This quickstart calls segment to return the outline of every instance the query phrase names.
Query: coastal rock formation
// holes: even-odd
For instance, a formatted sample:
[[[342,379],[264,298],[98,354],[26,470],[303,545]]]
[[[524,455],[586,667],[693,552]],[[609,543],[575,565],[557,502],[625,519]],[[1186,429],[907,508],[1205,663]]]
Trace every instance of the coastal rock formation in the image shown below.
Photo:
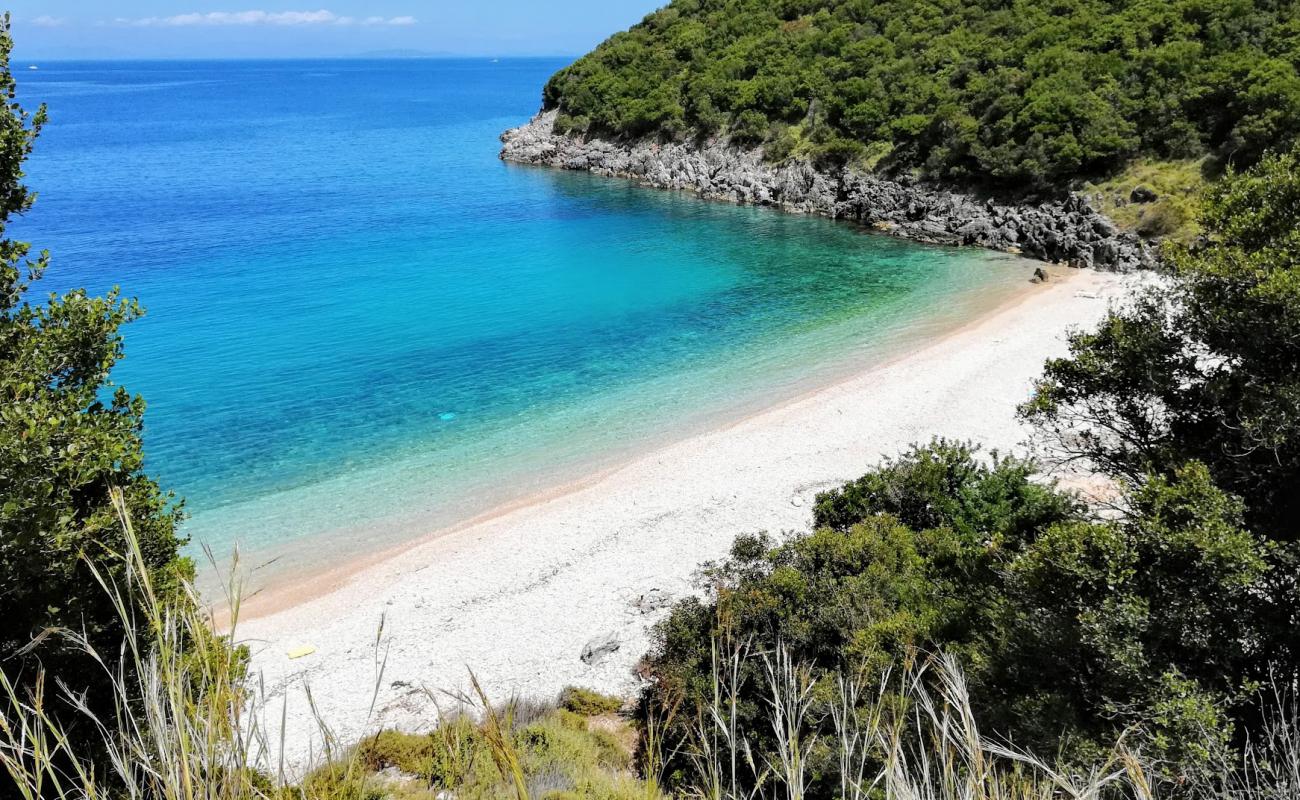
[[[654,187],[693,191],[708,199],[777,207],[792,212],[816,214],[861,222],[885,233],[917,241],[950,245],[972,245],[1015,252],[1046,261],[1125,272],[1154,264],[1155,254],[1135,235],[1122,232],[1078,194],[1038,204],[1007,204],[905,178],[888,179],[855,170],[819,171],[807,162],[765,163],[760,152],[713,142],[698,148],[687,144],[650,142],[619,143],[560,134],[554,130],[556,111],[539,113],[529,123],[501,134],[503,160],[578,170],[633,179]]]

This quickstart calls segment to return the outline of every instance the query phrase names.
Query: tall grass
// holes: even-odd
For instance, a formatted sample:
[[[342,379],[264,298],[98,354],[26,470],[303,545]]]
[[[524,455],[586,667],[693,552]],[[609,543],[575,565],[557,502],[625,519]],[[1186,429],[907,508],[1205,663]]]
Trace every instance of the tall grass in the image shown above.
[[[1262,718],[1261,735],[1244,749],[1238,762],[1215,764],[1210,772],[1220,776],[1197,789],[1197,800],[1293,800],[1300,797],[1300,700],[1297,696],[1297,682],[1294,678],[1287,680],[1273,677],[1259,693],[1257,699]]]
[[[551,788],[576,786],[608,800],[658,799],[625,770],[629,756],[596,731],[588,731],[581,716],[550,704],[516,700],[495,705],[471,671],[471,693],[450,693],[458,702],[454,713],[441,717],[430,736],[377,736],[357,743],[339,742],[319,710],[310,687],[304,683],[304,699],[312,713],[319,750],[309,755],[309,771],[300,777],[288,773],[285,754],[292,750],[283,739],[289,709],[287,695],[273,708],[260,680],[246,674],[246,652],[237,645],[242,588],[237,563],[225,588],[228,612],[222,633],[189,583],[177,598],[157,593],[120,493],[111,495],[125,538],[123,577],[117,581],[87,560],[87,564],[122,623],[123,638],[118,652],[102,653],[86,637],[73,631],[51,631],[39,637],[36,646],[55,637],[89,655],[108,677],[110,715],[98,715],[84,698],[52,676],[41,673],[30,690],[22,687],[0,666],[0,766],[22,800],[364,800],[395,795],[433,800],[449,788],[462,798],[539,798]],[[387,663],[382,620],[376,633],[374,683],[370,709],[373,713]],[[86,748],[66,732],[90,725],[98,746]],[[390,758],[385,746],[419,753],[419,764]],[[381,763],[396,760],[398,782],[376,773]],[[72,707],[75,723],[51,709]],[[568,756],[582,764],[556,766],[556,759]],[[603,699],[587,692],[587,704]],[[0,782],[0,797],[12,794]]]
[[[686,751],[697,778],[696,792],[706,800],[720,800],[741,795],[739,776],[743,765],[753,770],[752,751],[744,750],[739,728],[740,722],[738,711],[743,665],[750,655],[750,640],[726,646],[732,640],[722,637],[714,637],[711,647],[711,703],[697,711],[692,731],[695,747]]]
[[[629,758],[608,734],[592,728],[586,717],[560,707],[517,701],[495,706],[471,671],[469,693],[454,693],[459,705],[425,736],[388,733],[356,744],[338,742],[319,713],[314,713],[322,747],[314,770],[295,782],[285,771],[283,732],[288,700],[278,705],[278,726],[265,723],[271,710],[260,682],[246,676],[244,655],[234,646],[242,588],[234,578],[228,586],[229,628],[221,637],[190,586],[174,601],[156,594],[119,494],[113,497],[127,540],[125,579],[119,584],[91,564],[92,572],[123,621],[124,638],[119,652],[102,654],[77,632],[58,632],[97,661],[110,678],[112,716],[95,716],[88,702],[54,676],[43,674],[26,690],[0,669],[0,764],[22,800],[376,800],[380,797],[541,800],[664,798],[667,764],[687,765],[672,778],[678,796],[714,800],[1057,800],[1157,800],[1149,766],[1119,741],[1110,757],[1086,770],[1065,770],[983,734],[962,671],[949,655],[912,656],[884,671],[817,672],[782,646],[766,652],[722,634],[713,644],[710,691],[687,725],[678,725],[682,696],[657,692],[640,732],[639,780],[626,772]],[[1300,708],[1294,683],[1278,681],[1262,694],[1266,735],[1245,748],[1240,763],[1218,765],[1204,784],[1178,787],[1175,797],[1199,800],[1291,800],[1300,796]],[[82,753],[50,709],[69,704],[97,734],[102,755]],[[741,713],[746,680],[762,683],[760,720]],[[381,628],[376,640],[375,689],[377,695],[385,666]],[[393,765],[406,783],[396,788],[376,771]],[[582,701],[606,716],[609,702]],[[688,730],[682,741],[668,741],[669,731]],[[305,699],[317,711],[309,687]]]
[[[24,800],[126,798],[161,800],[241,800],[284,795],[284,741],[273,737],[264,721],[265,691],[246,678],[244,650],[234,646],[242,591],[234,568],[226,588],[229,616],[227,635],[217,635],[213,618],[187,582],[178,598],[164,599],[157,594],[119,490],[110,495],[126,540],[124,577],[119,583],[88,559],[87,565],[120,619],[124,633],[118,653],[101,653],[82,633],[66,630],[49,633],[90,656],[109,679],[113,716],[96,715],[84,697],[52,676],[40,674],[34,691],[22,691],[9,676],[0,671],[0,764]],[[50,711],[53,703],[70,706],[79,725],[94,729],[103,755],[81,752],[67,732],[71,727]],[[339,761],[326,793],[360,795],[361,776],[355,765]],[[317,714],[326,761],[342,750]],[[315,796],[312,785],[304,784],[295,793],[303,797]]]
[[[810,666],[798,663],[782,644],[772,652],[744,656],[739,648],[729,657],[718,657],[715,643],[714,691],[709,707],[703,710],[686,746],[693,772],[685,793],[712,800],[749,800],[758,797],[780,800],[801,800],[809,795],[812,754],[819,751],[838,773],[834,792],[820,786],[821,795],[851,800],[886,798],[893,800],[1101,800],[1114,797],[1155,800],[1142,759],[1118,746],[1111,758],[1083,774],[1070,774],[1015,748],[987,739],[979,728],[963,673],[954,659],[943,655],[909,659],[882,674],[833,672],[816,676]],[[735,725],[736,676],[742,658],[758,659],[766,686],[766,708],[772,752],[760,759],[754,756],[759,744]],[[744,776],[720,780],[733,769],[729,754],[743,753]]]
[[[530,800],[528,781],[514,738],[516,705],[513,701],[507,704],[503,710],[493,706],[475,674],[471,670],[470,679],[475,698],[479,701],[484,720],[483,731],[493,759],[499,772],[510,780],[517,800]]]
[[[788,650],[782,645],[771,658],[765,653],[762,658],[770,689],[768,701],[769,718],[777,746],[775,757],[769,759],[768,766],[772,773],[781,776],[786,800],[804,800],[807,786],[807,769],[811,749],[816,743],[816,737],[809,728],[808,720],[812,712],[814,683],[812,671],[807,665],[796,663]]]

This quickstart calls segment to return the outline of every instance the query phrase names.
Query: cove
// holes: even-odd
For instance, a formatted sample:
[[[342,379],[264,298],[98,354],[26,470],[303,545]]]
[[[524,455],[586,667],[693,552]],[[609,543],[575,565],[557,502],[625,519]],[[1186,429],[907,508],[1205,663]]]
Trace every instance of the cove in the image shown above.
[[[113,380],[148,399],[145,439],[150,471],[186,500],[192,554],[205,544],[221,557],[238,544],[252,563],[274,562],[270,573],[309,570],[430,532],[788,398],[939,336],[1023,288],[1031,266],[1006,254],[915,245],[826,220],[708,202],[615,179],[502,164],[496,136],[534,112],[542,83],[563,61],[500,60],[52,63],[21,77],[20,100],[49,103],[51,121],[30,164],[28,181],[41,199],[11,233],[54,253],[42,290],[122,288],[150,311],[126,330],[126,354]]]

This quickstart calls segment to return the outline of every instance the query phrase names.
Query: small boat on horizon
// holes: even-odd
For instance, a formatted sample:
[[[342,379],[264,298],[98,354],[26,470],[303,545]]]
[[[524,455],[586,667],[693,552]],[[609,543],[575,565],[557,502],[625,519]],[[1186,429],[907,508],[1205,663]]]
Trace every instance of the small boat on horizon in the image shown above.
[[[39,67],[35,65],[29,65],[28,69],[33,71],[39,69]]]

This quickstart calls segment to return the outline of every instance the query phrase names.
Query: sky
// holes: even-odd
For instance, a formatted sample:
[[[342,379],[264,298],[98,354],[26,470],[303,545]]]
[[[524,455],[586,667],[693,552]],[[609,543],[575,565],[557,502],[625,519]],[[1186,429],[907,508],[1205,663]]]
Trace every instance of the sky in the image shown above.
[[[305,0],[245,0],[241,3],[218,0],[10,0],[0,6],[11,11],[16,60],[83,58],[272,58],[335,57],[404,52],[438,55],[511,56],[580,55],[616,31],[627,28],[668,0]]]

